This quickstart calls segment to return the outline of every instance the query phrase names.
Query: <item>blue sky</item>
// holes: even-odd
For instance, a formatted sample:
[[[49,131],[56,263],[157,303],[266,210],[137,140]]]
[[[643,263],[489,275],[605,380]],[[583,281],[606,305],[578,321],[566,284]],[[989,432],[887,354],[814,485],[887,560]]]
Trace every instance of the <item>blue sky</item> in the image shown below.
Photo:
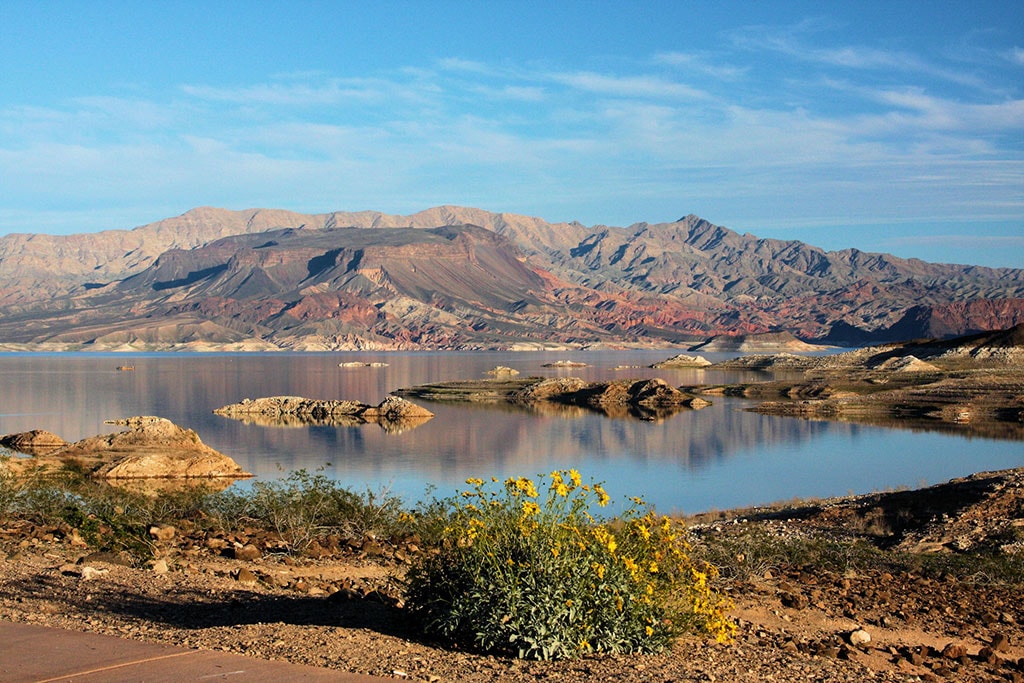
[[[1024,6],[1019,2],[551,2],[546,8],[523,2],[63,2],[0,0],[0,231],[69,233],[138,226],[200,206],[284,208],[304,212],[375,210],[407,214],[441,204],[455,204],[594,225],[671,221],[691,212],[740,232],[781,239],[799,239],[831,250],[851,247],[937,261],[1024,268]]]

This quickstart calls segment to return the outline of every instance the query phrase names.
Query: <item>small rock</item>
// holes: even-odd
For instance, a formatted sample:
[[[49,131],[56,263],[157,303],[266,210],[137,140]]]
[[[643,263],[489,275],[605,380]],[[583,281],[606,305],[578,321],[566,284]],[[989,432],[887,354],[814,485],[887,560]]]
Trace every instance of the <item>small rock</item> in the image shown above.
[[[783,592],[780,596],[781,601],[784,606],[794,609],[799,610],[806,608],[809,604],[808,598],[802,594],[798,593]]]
[[[955,643],[949,643],[942,651],[942,657],[952,660],[956,660],[967,655],[967,650],[963,645]]]
[[[258,582],[258,578],[252,571],[244,567],[236,571],[234,575],[235,580],[241,583],[253,584]]]
[[[1004,633],[997,633],[992,636],[990,647],[995,651],[1000,652],[1006,652],[1010,646],[1009,638]]]
[[[152,568],[153,572],[159,574],[164,574],[169,572],[169,567],[166,559],[161,558],[157,560],[153,563]]]
[[[244,545],[239,545],[235,544],[233,551],[233,556],[235,560],[252,561],[260,558],[262,554],[260,550],[255,546],[250,544]]]
[[[978,659],[989,664],[993,664],[997,663],[999,659],[994,650],[990,646],[986,646],[981,649],[977,655]]]
[[[848,640],[851,645],[856,646],[862,646],[867,644],[872,640],[870,635],[865,629],[857,629],[848,634]]]
[[[80,573],[82,580],[91,580],[109,572],[109,569],[100,569],[89,566],[83,566]]]
[[[171,540],[175,537],[176,531],[175,527],[167,524],[160,524],[150,527],[149,531],[149,535],[157,541],[162,542],[166,542]]]

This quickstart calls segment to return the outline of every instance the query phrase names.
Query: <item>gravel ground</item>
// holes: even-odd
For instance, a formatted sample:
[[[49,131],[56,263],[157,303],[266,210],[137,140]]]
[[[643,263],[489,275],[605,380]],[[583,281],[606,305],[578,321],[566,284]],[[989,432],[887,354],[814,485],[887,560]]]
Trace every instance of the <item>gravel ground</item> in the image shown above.
[[[1024,682],[1024,606],[1018,585],[881,570],[826,571],[810,566],[778,566],[721,583],[737,604],[732,616],[740,624],[735,642],[724,645],[684,637],[665,653],[641,656],[594,656],[567,662],[531,662],[458,652],[425,640],[411,627],[402,608],[396,580],[408,565],[409,548],[323,548],[319,558],[298,558],[261,551],[259,539],[243,535],[216,537],[187,529],[163,530],[157,561],[144,569],[124,565],[115,555],[91,553],[69,529],[38,527],[18,519],[0,526],[0,619],[205,649],[224,650],[251,656],[408,680],[429,681],[615,680],[620,681],[902,681],[935,680]],[[700,534],[731,533],[756,525],[769,535],[832,533],[884,505],[882,497],[830,502],[744,517],[724,515],[700,526]],[[945,515],[954,533],[965,520],[980,519],[986,509],[1001,510],[1002,529],[1024,517],[1022,475],[1019,469],[990,497],[974,495],[962,514]],[[940,538],[934,524],[919,527]],[[976,492],[976,480],[963,485]]]

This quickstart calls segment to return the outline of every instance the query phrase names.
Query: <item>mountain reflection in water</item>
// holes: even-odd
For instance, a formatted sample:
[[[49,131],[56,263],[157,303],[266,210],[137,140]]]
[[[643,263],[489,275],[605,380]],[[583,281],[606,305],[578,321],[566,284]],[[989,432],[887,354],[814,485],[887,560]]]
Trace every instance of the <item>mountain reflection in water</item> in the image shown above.
[[[357,490],[388,488],[415,503],[433,485],[442,496],[453,492],[468,477],[530,476],[557,468],[576,467],[586,479],[602,480],[614,496],[640,495],[663,511],[723,508],[800,497],[837,495],[937,482],[976,471],[1024,465],[1019,442],[965,438],[936,433],[758,415],[744,410],[751,402],[714,396],[712,407],[648,420],[611,418],[585,409],[521,409],[504,404],[484,405],[419,402],[436,416],[415,428],[391,434],[372,425],[314,425],[288,429],[236,421],[211,414],[213,409],[250,397],[285,395],[379,403],[390,391],[426,383],[481,378],[496,365],[512,366],[524,376],[566,376],[565,369],[543,369],[543,364],[569,357],[589,365],[570,372],[588,381],[660,377],[674,386],[754,381],[765,377],[757,372],[616,368],[623,365],[645,366],[673,355],[670,351],[544,353],[156,354],[0,354],[0,434],[44,428],[70,441],[104,432],[104,420],[136,415],[158,415],[197,432],[205,443],[228,455],[259,478],[278,478],[295,469],[317,470]],[[388,367],[338,367],[343,361],[384,362]],[[134,365],[135,372],[117,372],[118,365]]]

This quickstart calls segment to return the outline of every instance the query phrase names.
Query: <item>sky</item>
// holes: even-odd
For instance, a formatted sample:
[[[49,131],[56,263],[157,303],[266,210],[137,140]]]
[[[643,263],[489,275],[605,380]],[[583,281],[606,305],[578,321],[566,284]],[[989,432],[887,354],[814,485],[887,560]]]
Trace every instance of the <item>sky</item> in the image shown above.
[[[287,209],[306,213],[371,210],[405,215],[445,203],[600,226],[669,222],[689,214],[759,237],[799,240],[831,250],[853,248],[933,261],[1024,268],[1024,2],[993,2],[779,2],[601,1],[502,2],[190,1],[139,2],[0,0],[0,232],[72,233],[131,228],[202,207]]]

